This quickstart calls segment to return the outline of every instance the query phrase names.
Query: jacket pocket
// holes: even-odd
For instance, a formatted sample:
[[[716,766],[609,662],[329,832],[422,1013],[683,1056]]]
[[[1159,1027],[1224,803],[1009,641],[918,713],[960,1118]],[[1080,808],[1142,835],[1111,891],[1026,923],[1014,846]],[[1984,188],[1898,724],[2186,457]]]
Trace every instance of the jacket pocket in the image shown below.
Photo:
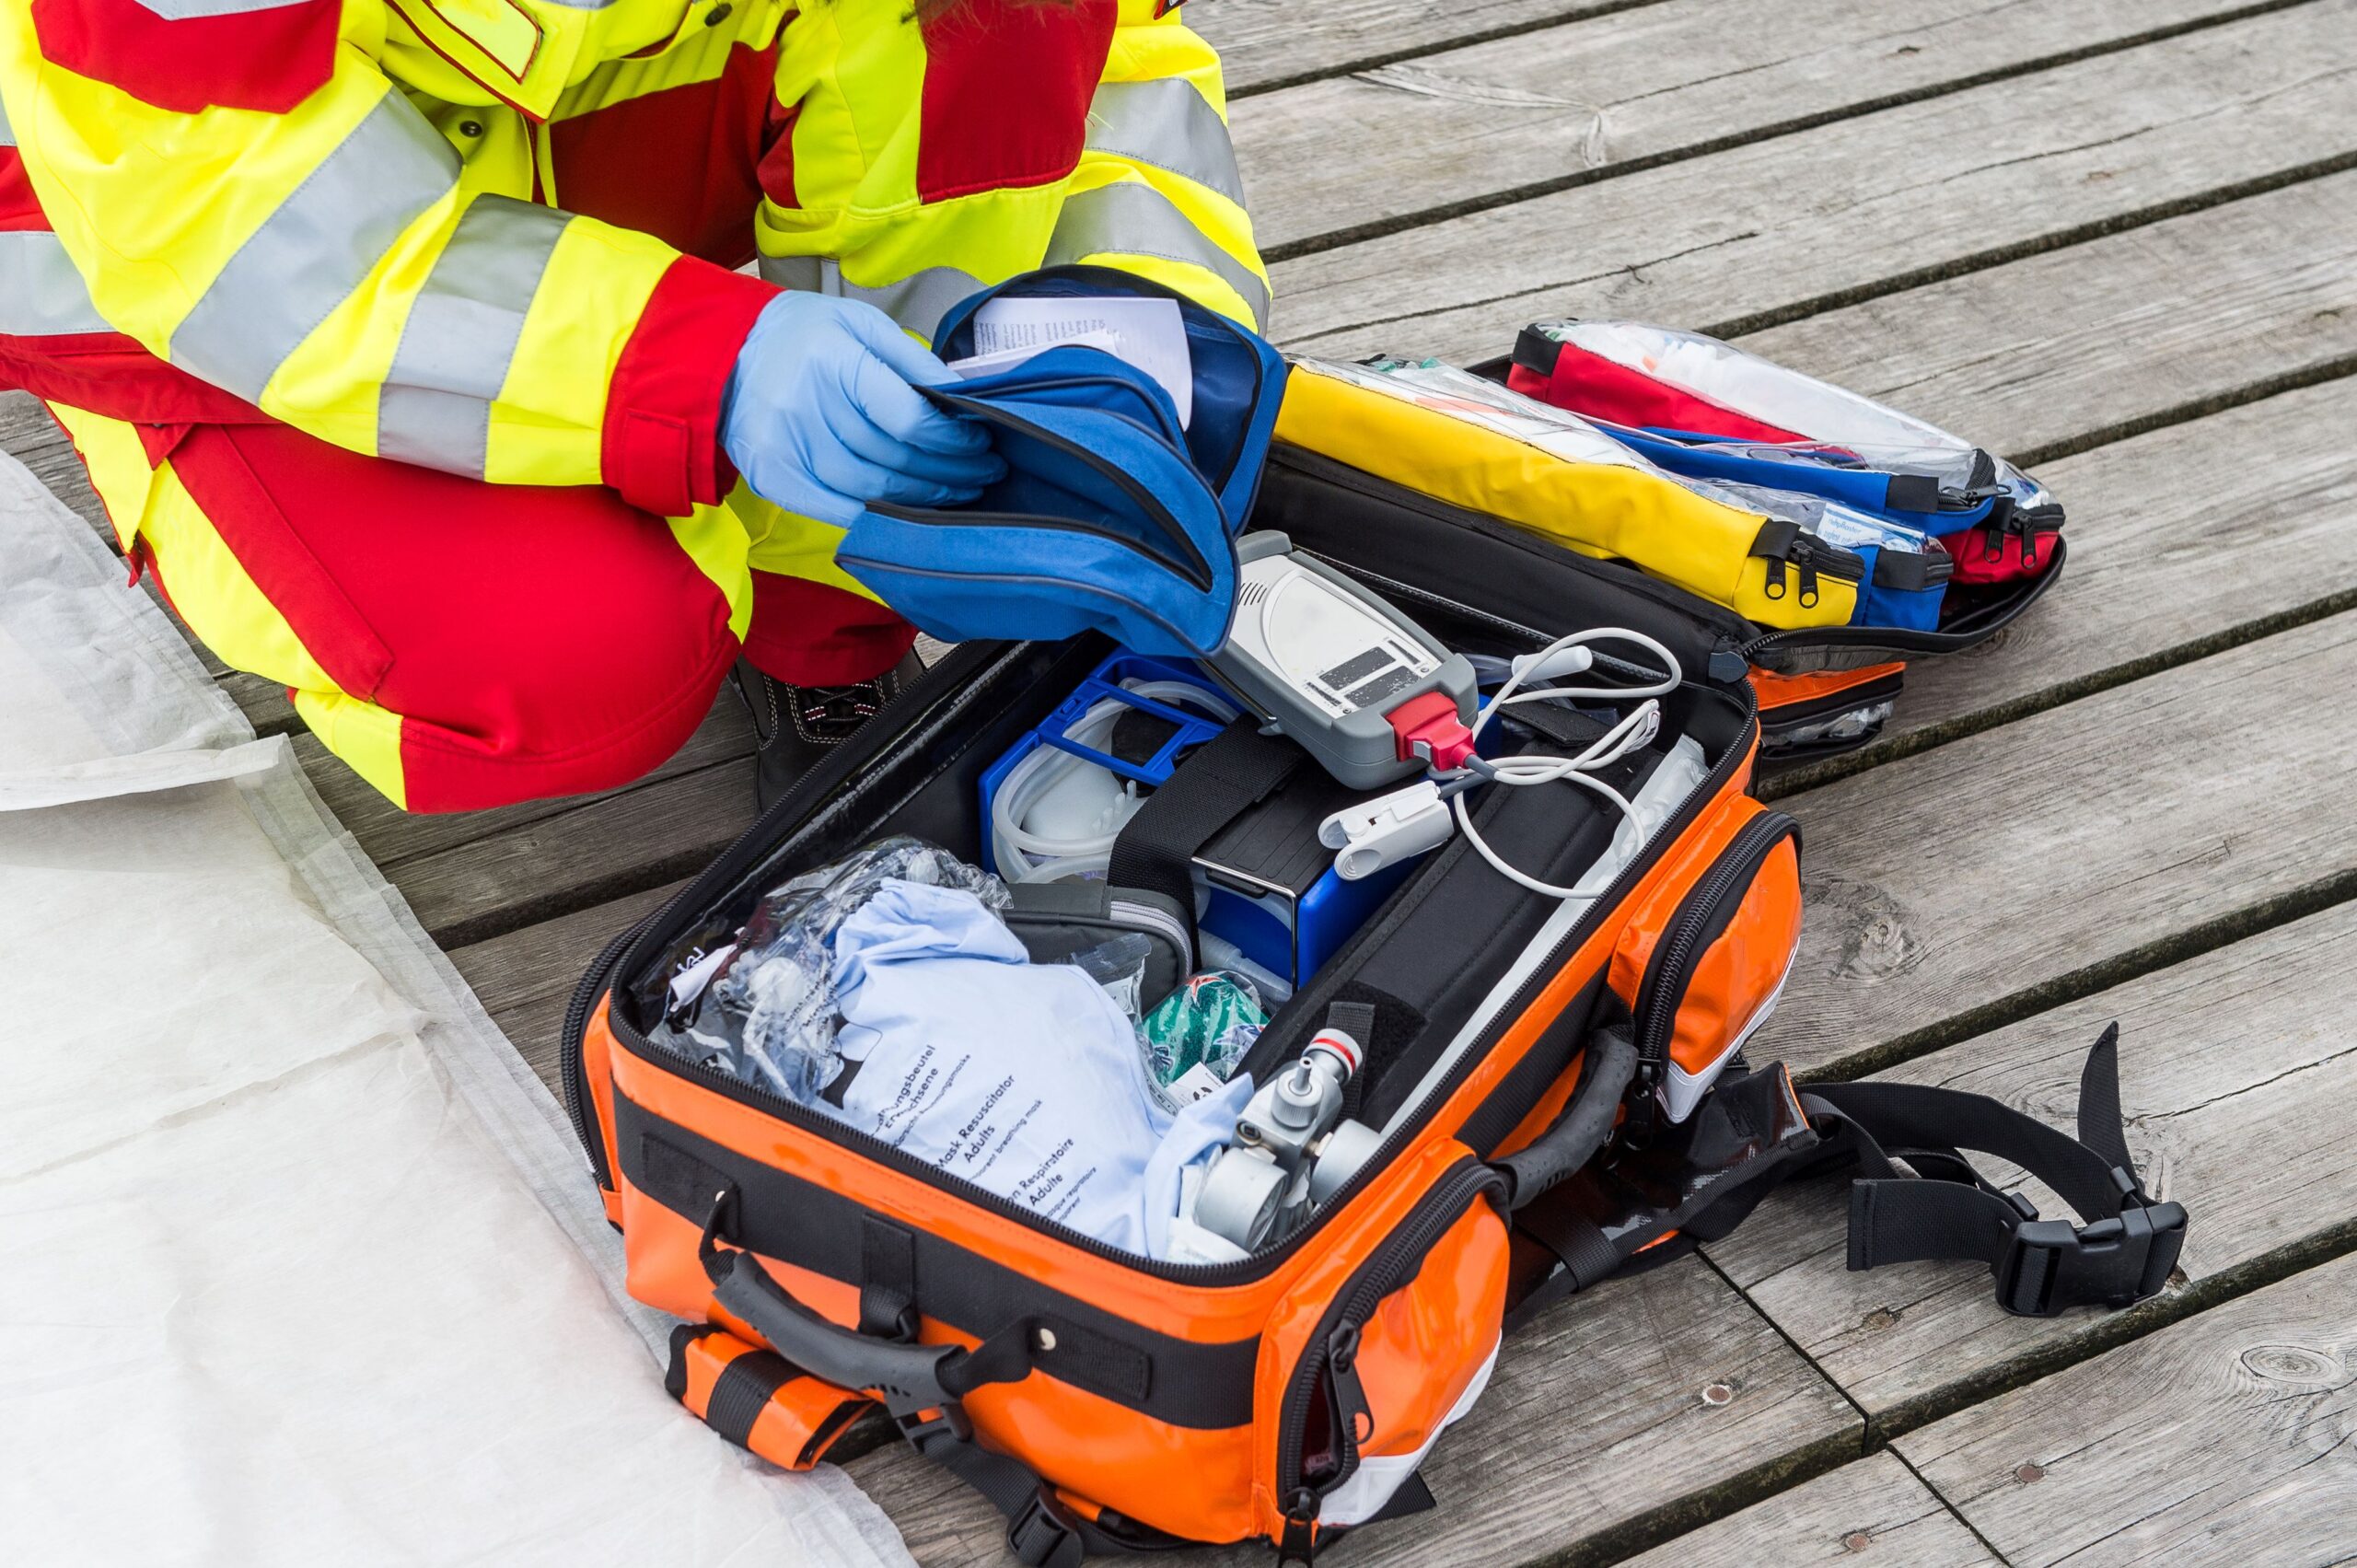
[[[1608,983],[1633,1013],[1637,1049],[1635,1115],[1642,1124],[1658,1108],[1672,1122],[1684,1121],[1733,1055],[1772,1012],[1791,968],[1803,918],[1798,871],[1799,828],[1792,819],[1745,796],[1726,800],[1689,861],[1690,874],[1673,878],[1626,926],[1610,967]]]

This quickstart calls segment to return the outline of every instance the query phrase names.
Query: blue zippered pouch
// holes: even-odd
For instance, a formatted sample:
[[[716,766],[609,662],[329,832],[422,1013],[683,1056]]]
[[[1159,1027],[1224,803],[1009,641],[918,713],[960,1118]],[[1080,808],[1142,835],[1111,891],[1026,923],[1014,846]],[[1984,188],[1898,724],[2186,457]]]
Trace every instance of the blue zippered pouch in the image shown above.
[[[972,503],[952,507],[870,506],[837,547],[837,563],[920,629],[945,640],[1062,638],[1093,629],[1144,655],[1202,656],[1225,639],[1238,579],[1233,543],[1255,499],[1283,386],[1284,361],[1258,335],[1156,285],[1105,268],[1067,267],[1029,273],[965,300],[942,319],[935,350],[952,361],[971,353],[973,312],[994,296],[1156,296],[1178,300],[1193,369],[1191,423],[1182,430],[1170,395],[1147,374],[1101,349],[1068,343],[983,377],[922,391],[942,408],[982,424],[1007,473]]]

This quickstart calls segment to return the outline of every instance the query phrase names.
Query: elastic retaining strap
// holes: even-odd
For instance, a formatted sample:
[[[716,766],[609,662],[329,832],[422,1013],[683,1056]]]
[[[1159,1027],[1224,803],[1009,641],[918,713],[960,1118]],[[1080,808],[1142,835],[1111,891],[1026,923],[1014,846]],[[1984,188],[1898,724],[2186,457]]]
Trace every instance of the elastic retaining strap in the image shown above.
[[[1190,755],[1167,782],[1154,792],[1122,828],[1110,855],[1107,879],[1111,886],[1142,889],[1163,894],[1183,912],[1192,943],[1194,900],[1191,874],[1192,856],[1241,813],[1276,790],[1306,758],[1303,749],[1259,732],[1248,717],[1232,726]]]

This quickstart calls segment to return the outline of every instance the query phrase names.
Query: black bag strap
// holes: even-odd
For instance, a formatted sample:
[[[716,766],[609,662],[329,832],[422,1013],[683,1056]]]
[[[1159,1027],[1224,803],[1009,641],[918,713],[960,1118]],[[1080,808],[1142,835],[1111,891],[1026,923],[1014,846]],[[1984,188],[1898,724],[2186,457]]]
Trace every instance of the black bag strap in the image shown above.
[[[1065,1506],[1040,1477],[1020,1460],[981,1446],[962,1407],[963,1397],[985,1384],[1019,1381],[1031,1373],[1034,1342],[1041,1343],[1041,1325],[1027,1318],[1008,1324],[970,1350],[956,1344],[923,1344],[840,1327],[796,1300],[749,1251],[720,1245],[738,1199],[733,1184],[716,1190],[698,1249],[715,1302],[760,1335],[778,1355],[840,1388],[872,1394],[919,1453],[964,1480],[1008,1518],[1008,1549],[1028,1568],[1077,1568],[1088,1552],[1123,1550],[1120,1543]],[[914,1318],[913,1306],[888,1312],[896,1330]],[[889,1238],[878,1237],[877,1251],[894,1251]]]
[[[1997,1303],[2016,1315],[2050,1316],[2076,1306],[2128,1307],[2163,1289],[2181,1250],[2187,1214],[2181,1203],[2155,1202],[2144,1189],[2125,1144],[2117,1074],[2117,1025],[2097,1040],[2082,1070],[2075,1138],[1989,1097],[1927,1086],[1866,1083],[1819,1086],[1795,1093],[1781,1065],[1724,1076],[1688,1121],[1646,1144],[1617,1139],[1577,1174],[1514,1212],[1515,1236],[1543,1249],[1552,1266],[1513,1307],[1516,1324],[1564,1295],[1659,1262],[1730,1233],[1772,1187],[1793,1177],[1844,1171],[1852,1174],[1847,1265],[1854,1272],[1914,1260],[1979,1260],[1992,1269]],[[2026,1170],[2066,1199],[2083,1223],[2043,1219],[2025,1197],[1998,1189],[1973,1167],[1964,1150],[1992,1154]]]
[[[1859,1173],[1852,1187],[1847,1264],[1852,1272],[1913,1260],[1980,1260],[1992,1270],[1998,1304],[2014,1315],[2050,1316],[2078,1306],[2126,1307],[2154,1295],[2165,1285],[2181,1249],[2187,1214],[2177,1202],[2157,1202],[2146,1192],[2125,1146],[2117,1077],[2117,1024],[2101,1035],[2082,1069],[2076,1139],[1988,1097],[1928,1086],[1864,1083],[1817,1086],[1802,1099],[1829,1152],[1853,1159]],[[2043,1219],[2026,1198],[1997,1189],[1971,1166],[1966,1149],[1994,1155],[2029,1172],[2062,1197],[2084,1223]]]
[[[1147,889],[1166,896],[1182,912],[1192,946],[1194,899],[1190,867],[1194,854],[1246,809],[1274,792],[1306,757],[1302,749],[1276,737],[1260,735],[1254,721],[1246,717],[1190,754],[1169,780],[1153,792],[1122,828],[1111,853],[1107,879],[1113,886]]]

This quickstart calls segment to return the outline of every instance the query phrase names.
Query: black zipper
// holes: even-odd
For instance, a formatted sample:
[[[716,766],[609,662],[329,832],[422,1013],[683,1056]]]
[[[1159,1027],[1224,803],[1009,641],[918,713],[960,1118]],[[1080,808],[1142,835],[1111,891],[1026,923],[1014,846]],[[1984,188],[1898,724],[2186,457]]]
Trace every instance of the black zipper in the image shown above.
[[[1442,1173],[1407,1217],[1387,1235],[1367,1261],[1341,1288],[1306,1342],[1280,1405],[1275,1481],[1290,1523],[1305,1527],[1314,1522],[1319,1502],[1356,1470],[1359,1455],[1359,1421],[1373,1418],[1354,1366],[1360,1333],[1380,1302],[1413,1277],[1431,1250],[1482,1195],[1504,1191],[1504,1178],[1479,1157],[1469,1155]],[[1322,1376],[1340,1460],[1335,1475],[1321,1485],[1312,1487],[1304,1476],[1306,1423]]]
[[[1790,536],[1778,541],[1770,536],[1779,524],[1771,519],[1749,552],[1766,560],[1765,596],[1771,600],[1782,600],[1788,592],[1786,563],[1796,568],[1799,605],[1805,609],[1814,609],[1820,598],[1820,575],[1861,585],[1866,575],[1864,556],[1829,543],[1817,536],[1786,523]]]
[[[1749,885],[1777,843],[1799,834],[1798,823],[1780,811],[1762,811],[1735,834],[1711,868],[1682,902],[1677,919],[1657,947],[1640,988],[1636,1073],[1631,1085],[1631,1117],[1643,1132],[1652,1116],[1653,1095],[1666,1074],[1668,1050],[1688,970],[1697,956],[1694,950],[1731,887]]]
[[[1042,1218],[1034,1212],[837,1121],[651,1042],[616,1010],[608,1016],[613,1042],[640,1059],[693,1080],[714,1092],[953,1193],[965,1201],[1150,1277],[1209,1285],[1251,1281],[1271,1271],[1321,1231],[1325,1223],[1387,1171],[1487,1055],[1496,1033],[1480,1048],[1469,1047],[1425,1100],[1421,1115],[1399,1126],[1306,1225],[1280,1246],[1248,1259],[1225,1263],[1170,1263],[1140,1257]],[[1548,954],[1493,1018],[1510,1026],[1552,981],[1554,969],[1609,914],[1723,788],[1751,749],[1759,727],[1748,684],[1741,687],[1745,725],[1718,763]],[[709,869],[664,909],[698,906],[741,874],[741,863],[765,854],[746,847],[764,841],[789,808],[799,806],[815,775],[806,773]],[[861,758],[893,742],[873,724],[836,751]],[[617,968],[643,961],[637,949],[662,929],[652,919]],[[1349,950],[1371,935],[1364,929],[1328,967],[1331,972],[1344,968]],[[1299,994],[1284,1012],[1297,1013]]]
[[[1833,716],[1855,709],[1897,698],[1903,690],[1904,675],[1895,672],[1817,697],[1771,707],[1763,713],[1763,723],[1768,738],[1772,739],[1778,732]]]
[[[1051,587],[1061,592],[1087,594],[1127,608],[1154,623],[1181,646],[1198,649],[1194,656],[1205,656],[1225,640],[1228,629],[1225,624],[1208,646],[1198,648],[1196,643],[1164,617],[1136,600],[1106,588],[1067,578],[1052,578],[1028,574],[987,573],[921,567],[852,553],[839,547],[835,556],[837,563],[847,567],[865,567],[888,575],[964,583],[993,583],[1023,587]],[[1109,538],[1086,529],[1075,529],[1098,538]]]
[[[1735,650],[1750,662],[1760,663],[1760,655],[1789,647],[1826,651],[1845,650],[1861,653],[1885,651],[1897,656],[1945,654],[1974,646],[2023,614],[2057,582],[2066,552],[2065,539],[2059,534],[2052,540],[2048,568],[2028,580],[2017,598],[1985,608],[1968,630],[1921,632],[1855,626],[1809,628],[1767,632],[1742,643]]]
[[[589,1016],[610,976],[640,932],[671,907],[677,897],[641,917],[607,943],[585,972],[569,999],[560,1039],[558,1074],[565,1108],[600,1190],[613,1191],[615,1186],[601,1139],[596,1128],[583,1063],[584,1040]]]
[[[1179,559],[1160,558],[1199,589],[1208,591],[1213,585],[1212,565],[1151,492],[1122,468],[1097,462],[1085,447],[981,401],[944,392],[941,401],[954,404],[970,417],[1015,430],[1074,458],[1110,480],[1139,506],[1179,554]],[[880,505],[873,509],[902,520],[956,524],[968,520],[958,513],[930,511],[923,516],[910,516],[911,509]],[[1055,524],[1065,530],[1112,539],[1151,560],[1158,557],[1117,534],[1061,521]],[[1112,377],[1071,377],[1056,384],[1078,385],[1092,380],[1127,386]],[[971,513],[972,524],[981,526],[983,519],[1003,514]],[[1214,508],[1225,520],[1216,494],[1207,488]],[[1144,432],[1145,427],[1117,413],[1109,413]],[[1047,520],[1025,517],[1025,527]],[[1180,453],[1192,467],[1191,454]],[[1163,432],[1145,432],[1161,437]]]

